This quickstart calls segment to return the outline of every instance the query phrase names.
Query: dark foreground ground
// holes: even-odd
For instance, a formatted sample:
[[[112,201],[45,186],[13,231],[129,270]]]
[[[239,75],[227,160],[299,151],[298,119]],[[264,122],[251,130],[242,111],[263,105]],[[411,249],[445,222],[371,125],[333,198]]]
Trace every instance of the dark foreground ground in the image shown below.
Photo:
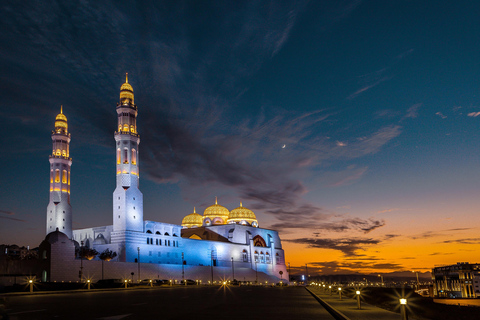
[[[7,296],[6,307],[9,319],[155,319],[226,319],[230,320],[241,319],[318,319],[334,319],[303,287],[260,287],[250,286],[236,287],[180,286],[178,287],[157,287],[151,288],[93,292],[44,294],[37,295]]]

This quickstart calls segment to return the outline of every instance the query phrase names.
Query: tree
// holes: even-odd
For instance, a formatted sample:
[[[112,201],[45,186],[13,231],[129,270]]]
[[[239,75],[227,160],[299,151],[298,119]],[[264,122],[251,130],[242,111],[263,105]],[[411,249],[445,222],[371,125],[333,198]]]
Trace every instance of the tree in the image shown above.
[[[95,249],[86,247],[80,247],[77,252],[78,252],[78,256],[85,259],[90,260],[94,259],[97,254],[98,256],[98,252]]]
[[[110,250],[108,248],[102,252],[99,256],[99,258],[103,261],[107,261],[107,262],[111,260],[117,256],[116,252],[114,252]]]
[[[104,261],[108,261],[107,262],[111,260],[117,256],[116,252],[114,252],[110,250],[108,248],[102,252],[99,256],[99,257],[102,261],[102,281],[104,278]]]

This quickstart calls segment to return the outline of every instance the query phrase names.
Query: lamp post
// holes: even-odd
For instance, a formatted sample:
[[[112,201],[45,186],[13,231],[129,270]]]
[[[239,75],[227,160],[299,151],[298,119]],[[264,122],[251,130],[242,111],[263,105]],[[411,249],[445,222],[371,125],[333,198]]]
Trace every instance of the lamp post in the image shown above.
[[[290,270],[290,261],[288,264],[288,271],[289,277],[288,281],[290,281],[290,273],[291,275]]]
[[[29,280],[30,293],[33,293],[33,280]]]
[[[138,277],[138,282],[140,282],[140,247],[137,247],[138,255],[138,260],[137,258],[138,264],[138,274],[137,279]]]
[[[213,248],[211,251],[211,283],[213,286]]]
[[[235,258],[231,257],[232,267],[232,281],[235,280],[234,273],[234,259]]]
[[[80,268],[79,277],[80,281],[82,281],[83,273],[83,261],[84,249],[83,244],[84,246],[84,241],[81,241],[80,255],[81,259],[81,264]]]
[[[306,272],[306,284],[308,284],[308,276],[309,278],[308,271],[308,267],[306,262],[305,266]]]
[[[323,285],[323,287],[324,293],[326,291],[326,287],[324,283]]]
[[[330,297],[332,294],[332,287],[333,286],[329,285],[329,289]]]
[[[183,281],[185,285],[187,285],[185,279],[184,263],[184,252],[182,252],[182,281]]]
[[[383,276],[379,274],[378,277],[382,278],[381,279],[381,285],[384,286],[384,283]]]
[[[358,289],[356,292],[357,298],[357,303],[358,309],[361,309],[361,305],[360,294],[361,293]]]
[[[407,299],[403,298],[400,299],[401,318],[403,320],[408,320],[408,316],[406,307],[407,303]]]
[[[258,282],[258,261],[255,261],[256,271],[256,279],[255,284],[259,283]]]
[[[124,281],[125,285],[125,289],[127,289],[127,285],[128,281],[126,278]]]
[[[91,281],[89,278],[87,281],[87,289],[90,290],[90,287]]]
[[[340,300],[342,300],[342,288],[340,287],[338,288]]]

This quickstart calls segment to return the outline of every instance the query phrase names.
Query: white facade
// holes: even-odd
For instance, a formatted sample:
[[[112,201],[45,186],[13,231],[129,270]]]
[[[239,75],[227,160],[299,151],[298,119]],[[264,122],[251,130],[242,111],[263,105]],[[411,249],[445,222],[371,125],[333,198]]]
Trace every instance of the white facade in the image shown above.
[[[133,89],[128,82],[121,86],[120,101],[117,105],[118,125],[115,135],[116,167],[116,188],[113,194],[113,225],[75,230],[69,234],[65,232],[69,238],[75,241],[77,246],[81,245],[93,248],[100,253],[107,249],[117,252],[116,262],[123,262],[131,269],[131,263],[152,264],[160,266],[172,265],[171,268],[188,267],[200,277],[206,269],[210,273],[208,266],[220,269],[230,268],[238,270],[239,274],[252,274],[264,273],[271,279],[280,278],[279,271],[288,278],[281,241],[276,231],[259,228],[255,225],[245,225],[234,223],[218,225],[205,225],[195,228],[184,228],[178,225],[143,220],[143,196],[139,188],[139,156],[138,147],[140,140],[136,127],[137,107],[134,103]],[[47,235],[51,232],[47,220]],[[202,275],[205,280],[208,275]],[[215,208],[220,206],[215,203]]]

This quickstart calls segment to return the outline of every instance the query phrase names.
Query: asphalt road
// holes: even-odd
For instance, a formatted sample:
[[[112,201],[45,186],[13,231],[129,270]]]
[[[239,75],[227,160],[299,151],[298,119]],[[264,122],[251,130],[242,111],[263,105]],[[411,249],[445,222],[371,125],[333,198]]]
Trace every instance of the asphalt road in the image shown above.
[[[151,289],[134,289],[110,291],[17,296],[8,296],[6,307],[10,319],[126,319],[226,319],[230,320],[241,319],[269,319],[280,318],[284,320],[293,319],[297,320],[310,319],[322,320],[327,319],[334,319],[303,287],[265,287],[245,286],[241,287],[231,286],[225,287],[190,286],[186,287],[155,287]]]

